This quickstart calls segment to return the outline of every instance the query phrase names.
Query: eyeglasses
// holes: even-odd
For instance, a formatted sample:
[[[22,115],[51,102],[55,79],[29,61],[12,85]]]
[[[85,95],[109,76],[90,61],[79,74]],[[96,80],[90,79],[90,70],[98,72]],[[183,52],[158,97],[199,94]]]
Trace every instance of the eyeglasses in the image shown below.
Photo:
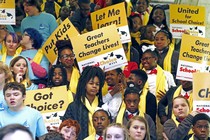
[[[1,27],[0,30],[7,30],[7,28],[5,27]]]
[[[151,59],[151,58],[155,58],[153,57],[145,57],[141,59],[141,61],[145,61],[146,60],[147,61]]]
[[[60,57],[64,59],[70,58],[74,58],[75,56],[75,54],[65,54]]]

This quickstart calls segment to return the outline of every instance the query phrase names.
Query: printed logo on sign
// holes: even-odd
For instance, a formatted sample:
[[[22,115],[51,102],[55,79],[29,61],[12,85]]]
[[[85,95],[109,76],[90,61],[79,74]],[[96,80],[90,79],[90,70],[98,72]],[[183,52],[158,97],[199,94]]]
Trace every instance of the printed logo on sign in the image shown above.
[[[10,13],[5,10],[7,9],[2,9],[4,10],[0,10],[0,19],[2,20],[6,20],[8,18],[13,19],[13,15]]]

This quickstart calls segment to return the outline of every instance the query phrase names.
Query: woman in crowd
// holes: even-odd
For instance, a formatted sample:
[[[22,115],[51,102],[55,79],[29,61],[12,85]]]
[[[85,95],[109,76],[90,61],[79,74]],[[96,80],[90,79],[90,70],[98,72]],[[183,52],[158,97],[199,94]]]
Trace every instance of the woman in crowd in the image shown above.
[[[0,111],[3,111],[7,105],[4,98],[3,92],[3,88],[6,83],[11,81],[12,77],[12,75],[11,71],[10,71],[8,66],[2,62],[0,60]]]
[[[188,100],[184,97],[182,96],[178,96],[173,99],[173,112],[172,119],[167,120],[164,124],[164,131],[169,140],[188,140],[188,134],[192,134],[191,130],[192,126],[193,117],[199,112],[195,111],[192,111],[190,114],[189,111],[190,108]]]
[[[127,124],[127,128],[129,132],[130,138],[132,140],[150,140],[150,133],[148,124],[147,120],[143,117],[139,116],[135,116],[131,118]]]
[[[33,80],[34,83],[41,83],[46,84],[46,82],[44,82],[47,76],[48,69],[49,65],[49,61],[47,59],[44,55],[42,51],[41,46],[43,42],[43,38],[41,34],[35,29],[31,28],[26,28],[23,33],[22,39],[20,42],[24,49],[21,53],[21,55],[27,58],[30,62],[29,64],[31,65],[33,72],[30,76],[31,80]]]
[[[79,71],[76,65],[77,63],[75,58],[75,54],[73,52],[73,48],[71,42],[68,40],[59,40],[56,42],[56,46],[58,50],[58,59],[57,64],[60,64],[64,66],[66,70],[67,74],[67,80],[69,83],[69,88],[71,92],[76,93],[76,91],[78,80],[80,76],[80,75]]]
[[[101,107],[103,103],[102,100],[102,88],[104,84],[105,75],[102,69],[98,67],[88,66],[86,66],[83,71],[80,78],[78,83],[77,90],[74,102],[70,103],[63,117],[63,121],[70,118],[78,121],[81,127],[81,132],[78,137],[79,140],[82,139],[86,138],[87,136],[92,134],[95,130],[93,126],[92,120],[92,116],[96,107]]]
[[[122,124],[117,123],[113,123],[109,125],[104,131],[104,140],[116,140],[114,139],[121,140],[129,140],[129,136],[128,131]]]
[[[18,48],[19,45],[20,40],[19,39],[18,35],[15,33],[10,32],[10,33],[7,34],[4,40],[5,41],[6,51],[2,53],[1,57],[0,55],[0,60],[7,64],[8,66],[12,58],[18,55],[19,55],[22,50],[22,48],[21,47]],[[18,49],[17,51],[17,47]]]
[[[12,73],[13,77],[13,81],[17,81],[15,82],[21,83],[25,86],[26,90],[34,90],[38,88],[38,86],[32,83],[29,77],[29,73],[32,73],[33,74],[30,64],[27,59],[28,58],[26,58],[22,56],[18,56],[14,58],[13,58],[10,63],[10,69]]]

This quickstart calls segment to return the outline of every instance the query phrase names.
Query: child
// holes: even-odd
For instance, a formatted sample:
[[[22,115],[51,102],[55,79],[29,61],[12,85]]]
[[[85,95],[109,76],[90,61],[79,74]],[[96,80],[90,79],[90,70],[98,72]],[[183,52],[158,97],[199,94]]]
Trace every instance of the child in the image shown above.
[[[129,120],[130,119],[134,116],[141,116],[145,118],[148,122],[149,123],[150,135],[151,140],[156,140],[156,132],[155,125],[151,117],[140,110],[139,106],[141,105],[140,100],[140,96],[139,92],[140,92],[136,87],[132,87],[135,85],[131,83],[128,88],[126,88],[124,95],[124,99],[123,103],[122,103],[118,114],[116,118],[116,123],[120,123],[126,125]]]
[[[34,109],[24,105],[24,101],[26,97],[26,90],[24,86],[24,85],[21,84],[16,82],[10,82],[5,85],[3,90],[4,96],[5,99],[8,106],[5,110],[0,112],[0,127],[3,127],[9,124],[17,123],[22,125],[26,127],[30,130],[33,135],[34,140],[36,138],[34,137],[39,137],[47,133],[47,130],[44,124],[44,121],[42,117],[41,113]]]

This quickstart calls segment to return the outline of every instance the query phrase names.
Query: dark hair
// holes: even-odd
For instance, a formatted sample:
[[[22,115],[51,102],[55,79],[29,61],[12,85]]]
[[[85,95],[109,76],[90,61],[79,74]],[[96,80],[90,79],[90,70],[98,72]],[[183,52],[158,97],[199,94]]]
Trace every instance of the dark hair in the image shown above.
[[[198,114],[193,117],[193,123],[192,121],[193,127],[195,125],[197,121],[201,120],[205,120],[209,122],[210,124],[210,118],[207,114],[201,113]]]
[[[18,90],[23,94],[21,95],[26,95],[26,89],[24,85],[20,83],[16,82],[8,82],[10,83],[6,83],[3,89],[3,93],[5,96],[5,91],[8,89],[14,90]]]
[[[63,135],[58,132],[52,131],[54,132],[50,132],[46,134],[43,136],[45,138],[42,140],[64,140],[66,139],[62,136]]]
[[[61,56],[61,52],[66,49],[71,49],[69,50],[73,51],[73,48],[71,43],[70,40],[59,40],[57,41],[56,42],[56,46],[58,50],[58,58],[62,57]]]
[[[60,85],[58,86],[67,85],[67,91],[69,88],[69,86],[67,78],[67,73],[65,67],[62,65],[53,65],[50,69],[48,75],[48,82],[47,83],[48,87],[52,88],[53,87],[55,86],[53,82],[53,79],[54,71],[56,68],[60,68],[62,73],[62,77],[63,79]]]
[[[93,116],[94,116],[95,113],[100,112],[104,112],[107,116],[111,123],[112,119],[111,114],[107,111],[102,108],[101,108],[97,110],[93,113],[92,117]]]
[[[137,76],[142,82],[143,80],[144,85],[145,84],[148,78],[148,77],[145,71],[140,69],[135,69],[137,70],[132,70],[131,73],[134,74],[136,75],[134,76]]]
[[[25,12],[21,9],[21,7],[16,6],[15,9],[15,13],[16,17],[20,16],[24,16],[25,17],[26,16]]]
[[[78,0],[78,4],[85,3],[85,4],[89,4],[90,2],[90,0]]]
[[[98,77],[99,81],[99,91],[96,96],[98,96],[99,104],[100,107],[103,103],[102,98],[102,88],[104,84],[105,76],[103,71],[100,67],[90,66],[86,66],[83,71],[79,79],[78,83],[77,90],[76,94],[75,99],[76,102],[81,103],[81,98],[83,103],[85,102],[86,92],[86,88],[85,88],[88,82],[95,77]]]
[[[25,2],[27,4],[31,6],[35,6],[39,11],[40,13],[41,11],[41,4],[39,0],[23,0],[23,4]]]
[[[171,44],[172,42],[173,36],[171,32],[166,30],[162,30],[162,29],[158,31],[157,31],[155,35],[155,37],[158,33],[162,32],[160,33],[164,33],[168,40],[169,38],[170,42]]]
[[[132,93],[133,94],[138,94],[140,97],[140,93],[138,92],[140,92],[138,88],[134,87],[134,85],[133,83],[133,87],[127,87],[125,90],[124,95],[124,99],[127,97],[125,96]]]
[[[61,123],[59,127],[59,131],[61,131],[62,128],[66,126],[69,128],[72,127],[72,126],[76,128],[76,132],[77,138],[79,134],[81,129],[80,127],[80,123],[79,125],[78,121],[70,119],[67,119],[65,120]]]
[[[34,48],[38,50],[39,49],[40,49],[42,44],[44,40],[43,37],[36,29],[32,28],[27,28],[23,31],[26,32],[29,34],[31,40],[33,40],[33,46],[32,44],[33,48]]]
[[[116,74],[121,74],[122,73],[122,69],[121,68],[117,68],[114,70],[118,73]]]
[[[165,10],[160,6],[162,5],[155,5],[152,10],[150,14],[149,19],[147,25],[152,24],[154,24],[153,13],[154,15],[155,10],[159,9],[163,11],[165,18],[162,22],[162,23],[165,27],[162,29],[169,30],[168,25],[167,27],[166,17]]]
[[[6,135],[14,133],[19,130],[19,131],[23,131],[27,133],[27,135],[28,133],[31,139],[32,140],[33,140],[33,136],[29,129],[23,126],[24,125],[16,124],[10,124],[8,125],[7,125],[1,128],[0,131],[0,140],[2,140]],[[20,136],[19,139],[21,139]]]
[[[143,54],[143,55],[147,53],[150,53],[153,57],[158,58],[157,55],[157,53],[149,49],[147,49]]]

